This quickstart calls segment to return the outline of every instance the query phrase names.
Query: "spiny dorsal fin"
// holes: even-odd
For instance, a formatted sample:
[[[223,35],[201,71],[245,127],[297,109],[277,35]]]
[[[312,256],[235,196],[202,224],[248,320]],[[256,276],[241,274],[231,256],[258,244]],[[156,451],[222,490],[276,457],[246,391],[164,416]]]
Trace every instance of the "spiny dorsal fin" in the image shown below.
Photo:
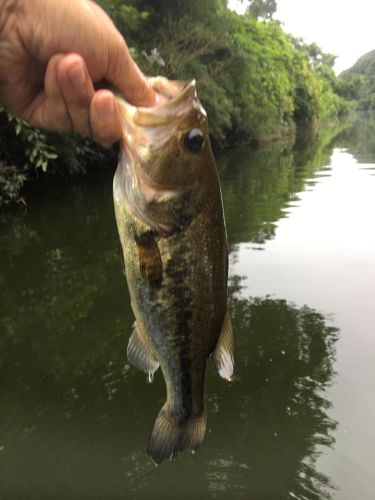
[[[143,278],[147,280],[152,288],[160,288],[162,281],[162,262],[158,246],[151,232],[148,232],[136,238],[136,243],[139,257],[140,271]]]
[[[232,380],[234,369],[234,343],[233,330],[231,320],[227,309],[225,316],[221,332],[216,346],[211,355],[213,361],[218,372],[221,377],[227,380]]]
[[[130,363],[137,368],[149,375],[149,381],[152,382],[154,372],[158,369],[159,365],[158,361],[154,357],[150,349],[140,336],[137,330],[137,325],[135,321],[133,328],[133,331],[130,337],[127,349],[127,357]]]

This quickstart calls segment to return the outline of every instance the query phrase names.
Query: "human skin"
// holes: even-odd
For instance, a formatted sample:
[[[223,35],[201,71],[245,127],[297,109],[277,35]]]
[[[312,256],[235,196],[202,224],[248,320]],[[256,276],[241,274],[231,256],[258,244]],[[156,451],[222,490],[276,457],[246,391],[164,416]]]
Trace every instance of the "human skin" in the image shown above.
[[[36,127],[61,132],[74,132],[84,137],[89,137],[107,147],[120,138],[121,128],[119,108],[112,92],[104,89],[96,90],[93,84],[104,81],[120,92],[131,103],[138,106],[152,106],[158,103],[158,97],[132,58],[125,41],[103,10],[91,0],[0,0],[0,101],[7,111],[22,118]]]

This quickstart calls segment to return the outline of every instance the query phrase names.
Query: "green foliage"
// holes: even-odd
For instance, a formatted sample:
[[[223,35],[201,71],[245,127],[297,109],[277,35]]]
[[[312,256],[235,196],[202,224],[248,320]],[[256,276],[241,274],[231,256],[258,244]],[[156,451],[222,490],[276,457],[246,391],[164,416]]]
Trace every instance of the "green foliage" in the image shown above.
[[[132,0],[131,6],[148,15],[141,29],[136,33],[129,29],[123,32],[139,63],[147,74],[160,73],[172,79],[189,79],[193,77],[198,80],[200,98],[208,113],[212,139],[217,146],[223,147],[246,143],[251,144],[261,143],[289,132],[293,123],[310,124],[316,121],[339,113],[346,109],[343,99],[335,94],[336,77],[333,71],[334,56],[323,53],[316,44],[307,45],[285,34],[278,23],[271,19],[276,6],[275,2],[253,2],[250,6],[254,9],[263,4],[263,13],[240,16],[228,9],[224,2],[218,0],[190,1],[157,0],[152,2],[147,0]],[[253,17],[265,17],[268,22],[256,21]]]
[[[11,202],[24,203],[23,197],[22,199],[19,194],[22,187],[26,179],[26,177],[17,167],[13,166],[9,166],[3,165],[0,161],[0,206],[3,205],[8,204]]]
[[[46,143],[46,134],[30,125],[21,119],[9,115],[8,120],[13,124],[15,133],[24,145],[25,146],[24,153],[30,164],[36,168],[40,168],[46,173],[50,161],[58,158],[57,152],[54,146]]]
[[[149,16],[149,11],[138,9],[133,5],[131,1],[125,3],[121,0],[102,0],[98,2],[105,10],[115,23],[120,31],[129,31],[133,33],[136,33],[143,28],[143,25]]]
[[[341,74],[336,84],[336,92],[343,97],[352,101],[358,109],[371,111],[375,110],[375,50],[365,54],[349,69]]]
[[[355,74],[370,75],[375,73],[375,50],[373,50],[360,57],[354,65],[349,69],[343,72],[342,76],[349,74]]]
[[[64,135],[47,133],[33,127],[22,120],[8,114],[0,107],[0,206],[13,201],[23,203],[24,199],[19,195],[21,187],[27,179],[39,176],[39,173],[58,173],[65,177],[85,173],[87,169],[99,163],[103,165],[108,164],[109,156],[102,149],[89,141],[85,141],[68,134]]]
[[[275,14],[277,7],[276,0],[251,0],[248,9],[247,7],[247,12],[257,20],[260,18],[265,19],[272,19],[273,14]]]
[[[346,99],[351,100],[358,100],[363,92],[365,84],[365,78],[361,75],[349,74],[346,76],[340,76],[335,85],[336,92],[340,95]]]
[[[200,98],[209,116],[211,136],[216,147],[223,147],[245,144],[252,145],[270,141],[291,132],[295,125],[310,125],[321,119],[336,115],[347,109],[343,98],[351,95],[350,85],[338,83],[333,70],[334,56],[322,52],[316,44],[308,45],[284,33],[279,23],[271,19],[276,7],[276,0],[253,0],[246,15],[241,16],[229,10],[224,0],[99,0],[127,41],[132,54],[144,72],[151,75],[160,74],[173,79],[197,79]],[[107,163],[110,158],[99,148],[71,136],[64,136],[38,131],[18,119],[9,118],[3,111],[0,115],[0,165],[4,168],[0,172],[0,182],[8,167],[14,167],[24,175],[33,175],[39,171],[68,175],[85,172],[92,165]],[[371,97],[371,106],[375,105],[375,97]]]

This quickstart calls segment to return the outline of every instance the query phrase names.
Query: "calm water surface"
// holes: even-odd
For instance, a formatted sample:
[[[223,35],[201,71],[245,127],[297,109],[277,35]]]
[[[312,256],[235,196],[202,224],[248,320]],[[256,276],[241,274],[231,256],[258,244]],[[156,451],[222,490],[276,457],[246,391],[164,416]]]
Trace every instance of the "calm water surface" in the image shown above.
[[[209,419],[206,440],[197,454],[184,453],[175,461],[156,467],[144,452],[155,417],[165,398],[162,376],[157,372],[154,384],[147,384],[143,374],[127,365],[125,350],[133,318],[119,261],[111,191],[111,173],[90,177],[78,185],[36,186],[29,190],[27,212],[17,209],[0,213],[0,499],[166,499],[243,498],[256,500],[301,499],[375,499],[375,362],[375,139],[373,123],[362,118],[340,133],[332,129],[313,140],[302,141],[297,147],[253,152],[231,151],[218,158],[230,243],[230,305],[237,345],[237,383],[225,384],[209,365],[206,394]]]

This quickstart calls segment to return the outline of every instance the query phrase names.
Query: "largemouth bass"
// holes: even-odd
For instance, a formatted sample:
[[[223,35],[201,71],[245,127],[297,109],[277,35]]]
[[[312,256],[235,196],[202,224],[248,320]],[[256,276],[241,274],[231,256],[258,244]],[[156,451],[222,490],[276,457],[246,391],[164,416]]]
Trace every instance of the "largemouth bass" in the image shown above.
[[[165,380],[167,399],[157,417],[149,440],[148,454],[157,462],[173,458],[184,449],[197,449],[203,440],[206,429],[206,413],[204,401],[204,385],[207,360],[211,357],[220,375],[227,380],[232,378],[234,367],[232,326],[227,309],[228,248],[219,181],[208,133],[207,116],[197,97],[195,82],[175,82],[159,77],[152,80],[153,87],[169,99],[166,103],[153,108],[137,108],[119,99],[123,123],[123,140],[113,186],[115,212],[132,308],[136,319],[127,349],[129,362],[152,377],[160,365]]]

